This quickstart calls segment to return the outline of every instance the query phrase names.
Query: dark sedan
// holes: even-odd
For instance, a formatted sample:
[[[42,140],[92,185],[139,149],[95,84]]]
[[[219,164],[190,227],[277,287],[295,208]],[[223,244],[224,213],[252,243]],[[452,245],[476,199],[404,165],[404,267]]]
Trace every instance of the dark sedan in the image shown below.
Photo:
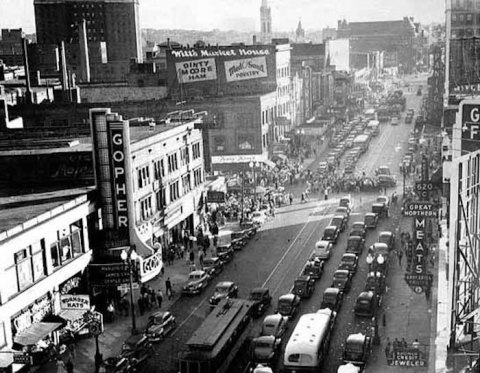
[[[272,298],[269,292],[269,289],[261,287],[253,289],[250,293],[249,300],[252,300],[254,303],[252,307],[252,311],[255,316],[258,316],[265,312],[270,305]]]
[[[338,239],[339,235],[340,232],[338,227],[334,226],[327,226],[324,231],[322,238],[322,240],[327,241],[334,243],[336,243]]]

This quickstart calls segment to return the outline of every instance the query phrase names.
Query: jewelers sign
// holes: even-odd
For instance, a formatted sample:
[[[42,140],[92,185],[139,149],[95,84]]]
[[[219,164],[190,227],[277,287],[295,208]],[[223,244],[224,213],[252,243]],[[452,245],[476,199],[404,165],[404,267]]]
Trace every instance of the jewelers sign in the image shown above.
[[[250,79],[268,77],[266,58],[264,57],[255,57],[253,58],[224,61],[226,78],[227,82],[246,80]]]
[[[60,306],[62,310],[90,310],[90,299],[89,295],[82,295],[64,294],[60,294]]]
[[[176,63],[177,76],[180,83],[191,83],[200,81],[213,80],[217,79],[216,66],[214,58],[205,58],[207,59],[202,59],[187,61]]]

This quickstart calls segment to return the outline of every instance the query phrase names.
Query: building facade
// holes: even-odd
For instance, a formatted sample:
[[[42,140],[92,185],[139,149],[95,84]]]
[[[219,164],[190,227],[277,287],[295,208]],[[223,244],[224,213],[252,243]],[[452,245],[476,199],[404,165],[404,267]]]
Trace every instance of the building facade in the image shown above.
[[[85,299],[85,304],[89,303],[88,289],[84,272],[91,259],[88,229],[90,222],[98,216],[96,208],[89,194],[94,188],[78,188],[52,193],[42,193],[0,198],[1,208],[0,219],[1,223],[0,244],[2,251],[1,273],[3,286],[0,287],[0,347],[6,350],[26,348],[29,350],[47,336],[52,337],[54,342],[59,343],[61,323],[51,321],[53,316],[59,316],[71,322],[81,319],[86,309],[71,310],[68,317],[63,314],[63,301],[72,294],[82,294],[79,298]],[[12,364],[12,355],[2,352],[0,358],[2,367]],[[17,371],[22,365],[15,364],[13,371]]]
[[[23,57],[22,38],[25,36],[22,29],[1,29],[0,52],[0,60],[2,60],[5,65],[10,66],[23,66]]]
[[[271,9],[268,4],[268,0],[263,0],[260,9],[260,39],[261,43],[267,43],[271,40],[272,34],[272,24]]]

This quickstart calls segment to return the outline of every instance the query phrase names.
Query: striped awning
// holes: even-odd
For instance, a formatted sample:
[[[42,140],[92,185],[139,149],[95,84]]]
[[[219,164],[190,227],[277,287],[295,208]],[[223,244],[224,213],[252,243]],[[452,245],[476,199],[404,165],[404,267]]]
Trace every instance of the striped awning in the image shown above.
[[[21,345],[26,346],[34,345],[38,342],[43,339],[52,332],[59,328],[64,324],[53,322],[40,322],[32,325],[25,330],[16,334],[14,338],[14,342]]]

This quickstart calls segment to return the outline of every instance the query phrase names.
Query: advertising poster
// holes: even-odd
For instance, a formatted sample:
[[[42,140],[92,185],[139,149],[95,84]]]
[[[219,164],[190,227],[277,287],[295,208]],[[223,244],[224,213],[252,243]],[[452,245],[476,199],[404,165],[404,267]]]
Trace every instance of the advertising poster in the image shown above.
[[[266,59],[263,55],[263,57],[257,57],[245,59],[224,61],[226,78],[227,82],[239,81],[266,77],[268,76]]]
[[[215,58],[206,58],[202,59],[180,62],[175,64],[177,73],[178,81],[181,83],[190,83],[202,81],[213,80],[217,79],[216,67]]]

